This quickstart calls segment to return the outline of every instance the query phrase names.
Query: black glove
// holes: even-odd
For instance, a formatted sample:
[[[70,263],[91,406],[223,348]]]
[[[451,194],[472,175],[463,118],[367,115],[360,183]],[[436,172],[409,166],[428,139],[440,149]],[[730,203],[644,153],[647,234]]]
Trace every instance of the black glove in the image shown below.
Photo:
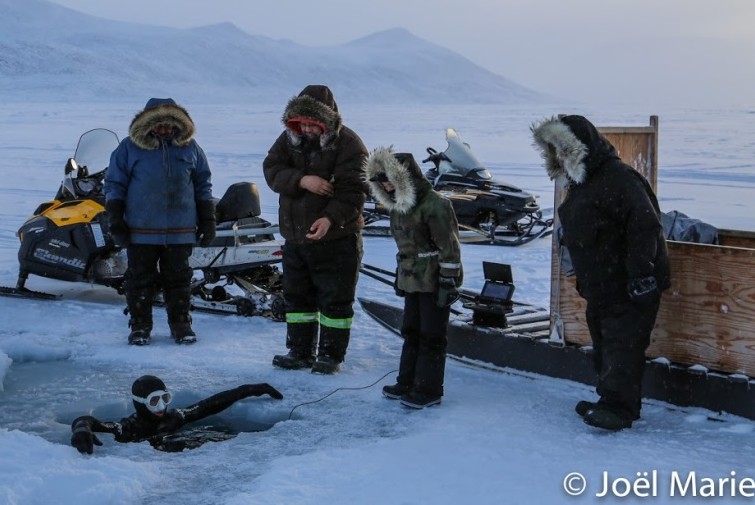
[[[658,293],[658,287],[656,278],[652,276],[632,279],[628,284],[628,292],[632,301],[641,303],[654,300]]]
[[[110,200],[106,202],[106,210],[108,214],[108,219],[109,231],[114,244],[118,247],[125,248],[129,243],[129,229],[124,220],[125,206],[125,201],[116,199],[117,200]]]
[[[438,288],[435,301],[438,307],[449,307],[459,299],[460,295],[456,285],[455,279],[450,277],[440,277],[438,283]]]
[[[197,202],[197,210],[198,224],[196,237],[202,247],[208,247],[212,242],[216,235],[216,228],[215,205],[213,200],[204,200]]]
[[[73,431],[71,439],[71,445],[77,449],[81,453],[92,454],[94,445],[101,446],[104,444],[92,433],[91,429],[87,423],[83,421],[79,421],[72,427]]]
[[[283,399],[283,395],[276,389],[270,385],[266,383],[262,383],[258,384],[251,384],[243,386],[245,389],[246,396],[261,396],[266,394],[275,399],[279,400]]]

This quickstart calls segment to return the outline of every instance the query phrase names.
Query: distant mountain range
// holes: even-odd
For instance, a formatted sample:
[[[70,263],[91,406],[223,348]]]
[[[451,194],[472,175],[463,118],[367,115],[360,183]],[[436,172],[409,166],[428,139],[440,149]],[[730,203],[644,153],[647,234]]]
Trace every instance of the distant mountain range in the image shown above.
[[[247,34],[230,23],[226,23],[190,29],[179,29],[113,21],[87,15],[44,0],[0,0],[0,92],[7,98],[38,99],[67,97],[72,100],[131,98],[163,94],[200,96],[208,100],[226,100],[231,96],[246,100],[280,100],[290,97],[308,83],[324,83],[331,87],[339,100],[370,102],[423,103],[532,103],[544,101],[547,97],[478,66],[457,53],[419,38],[404,29],[394,29],[373,34],[346,44],[326,47],[307,47],[292,42]]]

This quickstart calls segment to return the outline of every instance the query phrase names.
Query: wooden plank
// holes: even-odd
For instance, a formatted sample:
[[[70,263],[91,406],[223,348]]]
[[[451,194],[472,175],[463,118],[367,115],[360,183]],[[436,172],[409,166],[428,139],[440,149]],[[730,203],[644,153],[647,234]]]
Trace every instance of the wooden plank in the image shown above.
[[[720,245],[734,247],[740,247],[752,249],[755,249],[755,232],[750,231],[723,229],[718,229],[719,243]]]
[[[704,366],[708,369],[728,373],[741,373],[755,378],[755,271],[751,267],[755,262],[755,249],[734,248],[722,246],[676,242],[668,242],[672,275],[672,288],[664,293],[656,324],[646,355],[650,358],[664,357],[675,363]],[[586,303],[576,294],[574,278],[562,279],[561,288],[562,303],[560,311],[564,324],[566,342],[589,345],[591,341],[584,314]]]

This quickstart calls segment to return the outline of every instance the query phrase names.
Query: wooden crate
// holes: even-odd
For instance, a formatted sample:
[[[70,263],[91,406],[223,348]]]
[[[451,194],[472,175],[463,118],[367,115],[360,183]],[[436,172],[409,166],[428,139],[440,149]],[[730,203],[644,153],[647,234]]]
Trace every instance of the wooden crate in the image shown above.
[[[664,293],[656,324],[647,353],[648,358],[666,358],[676,364],[702,366],[711,371],[742,374],[755,378],[755,258],[755,233],[733,230],[719,230],[720,246],[668,241],[672,282],[672,287]],[[560,321],[563,325],[561,336],[565,343],[589,345],[591,342],[585,319],[586,302],[576,293],[574,278],[566,278],[560,268],[554,235],[552,246],[551,281],[551,326]],[[604,127],[598,128],[617,148],[622,159],[647,177],[655,191],[657,184],[658,117],[651,115],[649,127]],[[556,188],[554,200],[556,209],[564,197],[563,190]]]

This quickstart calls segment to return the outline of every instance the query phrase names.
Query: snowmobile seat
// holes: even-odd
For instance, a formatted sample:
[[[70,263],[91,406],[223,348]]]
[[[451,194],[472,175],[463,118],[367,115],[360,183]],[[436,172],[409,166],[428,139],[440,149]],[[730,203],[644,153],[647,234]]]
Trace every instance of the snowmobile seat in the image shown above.
[[[216,209],[216,218],[218,223],[234,221],[244,218],[258,217],[261,213],[259,192],[256,183],[240,182],[229,186],[222,198],[217,202]]]

